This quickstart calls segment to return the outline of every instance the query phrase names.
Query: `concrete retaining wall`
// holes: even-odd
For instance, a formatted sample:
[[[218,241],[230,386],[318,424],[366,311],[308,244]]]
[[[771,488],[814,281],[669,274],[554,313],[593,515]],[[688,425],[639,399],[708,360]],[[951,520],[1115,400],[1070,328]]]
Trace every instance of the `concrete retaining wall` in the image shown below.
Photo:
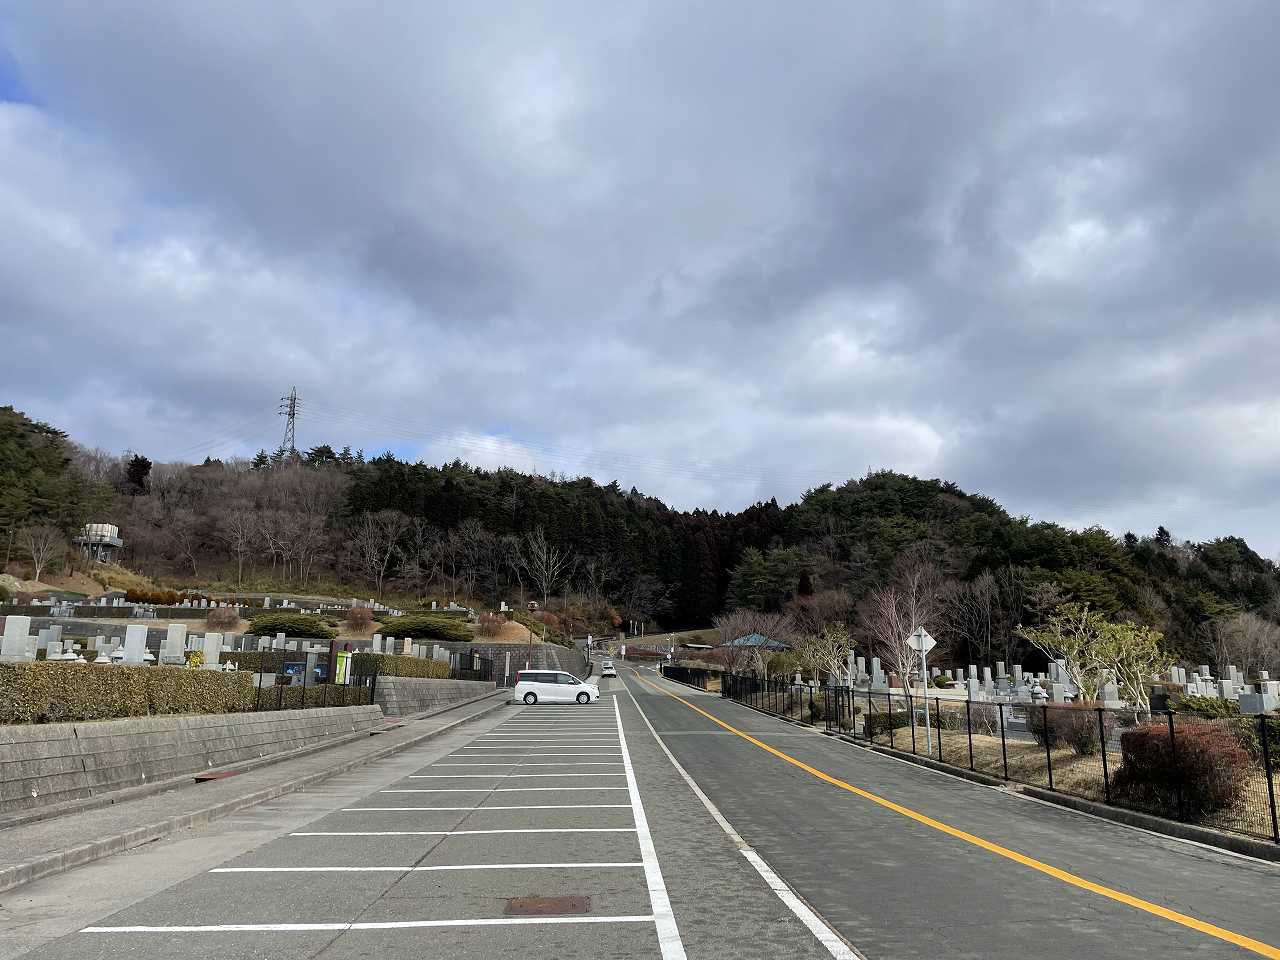
[[[496,685],[490,682],[419,678],[379,676],[376,683],[375,702],[387,716],[406,716],[443,707],[474,698],[493,691]]]
[[[230,714],[177,715],[75,723],[0,726],[0,813],[9,813],[58,802],[95,796],[112,790],[194,774],[204,770],[310,746],[327,739],[379,726],[384,715],[376,705]]]

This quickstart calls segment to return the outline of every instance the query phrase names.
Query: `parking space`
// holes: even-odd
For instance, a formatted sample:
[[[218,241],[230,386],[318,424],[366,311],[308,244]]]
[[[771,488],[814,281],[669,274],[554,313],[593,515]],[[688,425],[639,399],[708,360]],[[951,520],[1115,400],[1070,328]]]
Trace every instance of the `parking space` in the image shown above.
[[[682,958],[686,955],[671,911],[616,700],[608,694],[595,704],[520,706],[495,727],[422,768],[265,845],[166,890],[38,952],[40,957],[286,957],[408,956],[491,957],[507,950],[551,956]]]

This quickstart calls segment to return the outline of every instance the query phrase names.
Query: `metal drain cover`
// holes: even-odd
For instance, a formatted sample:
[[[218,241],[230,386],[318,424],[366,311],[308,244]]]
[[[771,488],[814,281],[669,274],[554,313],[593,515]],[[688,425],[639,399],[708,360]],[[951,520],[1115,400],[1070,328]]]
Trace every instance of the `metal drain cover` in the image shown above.
[[[569,896],[533,896],[512,898],[508,899],[505,914],[512,916],[552,916],[580,914],[586,914],[590,907],[590,896],[571,895]]]

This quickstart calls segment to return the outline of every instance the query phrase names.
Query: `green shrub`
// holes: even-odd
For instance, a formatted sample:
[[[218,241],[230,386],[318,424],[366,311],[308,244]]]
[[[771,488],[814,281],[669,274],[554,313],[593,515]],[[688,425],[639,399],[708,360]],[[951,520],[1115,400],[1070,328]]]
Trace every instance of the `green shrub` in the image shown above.
[[[910,717],[908,713],[903,711],[888,713],[874,713],[866,714],[864,718],[864,735],[869,739],[873,740],[880,736],[888,735],[889,731],[904,728],[910,726]]]
[[[1212,814],[1234,807],[1242,798],[1252,767],[1249,757],[1232,732],[1217,722],[1177,724],[1172,739],[1167,724],[1151,723],[1121,733],[1122,762],[1113,777],[1111,787],[1113,797],[1130,806],[1173,816],[1178,814],[1180,797],[1182,813],[1190,820],[1201,820]]]
[[[99,720],[172,713],[221,713],[251,710],[253,705],[253,678],[250,674],[157,667],[98,666],[58,661],[0,665],[0,723],[36,723]]]
[[[1177,713],[1185,713],[1208,719],[1216,719],[1235,716],[1239,716],[1239,705],[1237,701],[1214,697],[1197,695],[1183,696],[1170,696],[1170,709]]]
[[[233,663],[241,671],[272,673],[279,674],[283,672],[285,660],[285,651],[225,651],[220,654],[220,663]]]
[[[1054,748],[1065,746],[1078,756],[1090,756],[1098,753],[1101,742],[1096,704],[1081,703],[1068,705],[1054,705],[1047,708],[1036,706],[1027,709],[1028,728],[1037,744]],[[1103,711],[1103,725],[1106,736],[1110,737],[1116,721],[1112,713]]]
[[[260,614],[251,619],[248,632],[257,636],[273,636],[278,633],[284,633],[288,638],[334,639],[338,633],[325,626],[320,618],[314,615],[281,612]]]
[[[381,632],[386,636],[419,640],[425,639],[446,642],[469,642],[473,640],[473,634],[463,622],[455,618],[428,614],[411,614],[392,619],[383,623]]]
[[[931,680],[931,682],[933,687],[943,689],[949,688],[953,686],[955,681],[946,675],[941,674]]]
[[[356,653],[353,658],[353,666],[361,673],[371,670],[375,664],[379,675],[386,676],[420,678],[448,678],[451,672],[449,663],[445,662],[408,656],[371,653]]]

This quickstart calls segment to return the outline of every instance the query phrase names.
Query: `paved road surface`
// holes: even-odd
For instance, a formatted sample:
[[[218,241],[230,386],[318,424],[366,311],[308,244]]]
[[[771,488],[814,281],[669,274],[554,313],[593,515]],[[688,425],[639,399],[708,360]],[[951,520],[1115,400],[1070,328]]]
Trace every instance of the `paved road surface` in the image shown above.
[[[601,685],[606,695],[597,706],[512,706],[405,754],[191,832],[12,891],[0,898],[0,960],[21,955],[41,960],[365,957],[470,960],[510,955],[534,957],[849,960],[858,955],[813,916],[805,901],[868,960],[1055,960],[1059,958],[1197,960],[1280,956],[1280,867],[1133,830],[889,759],[629,668]]]
[[[832,925],[871,960],[984,958],[1217,960],[1280,955],[1280,867],[1132,829],[927,770],[768,717],[746,707],[656,677],[651,669],[624,671],[624,682],[666,745],[740,834]],[[987,841],[1115,893],[1129,895],[1258,942],[1249,950],[1195,927],[1174,922],[999,855],[973,841]],[[810,767],[807,771],[719,725],[690,707],[695,707]],[[824,774],[901,806],[896,811],[821,778]],[[910,814],[933,818],[938,825],[924,824]]]

